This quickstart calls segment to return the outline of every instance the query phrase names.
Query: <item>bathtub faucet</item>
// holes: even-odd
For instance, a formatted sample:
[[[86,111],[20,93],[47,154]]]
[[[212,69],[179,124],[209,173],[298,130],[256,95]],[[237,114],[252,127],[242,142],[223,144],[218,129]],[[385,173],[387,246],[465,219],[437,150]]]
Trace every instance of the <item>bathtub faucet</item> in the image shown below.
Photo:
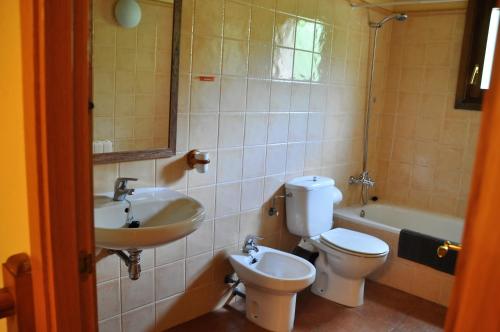
[[[362,173],[356,176],[350,176],[348,182],[348,183],[352,185],[355,184],[360,184],[365,186],[372,187],[375,185],[375,181],[369,176],[368,171],[363,171]]]

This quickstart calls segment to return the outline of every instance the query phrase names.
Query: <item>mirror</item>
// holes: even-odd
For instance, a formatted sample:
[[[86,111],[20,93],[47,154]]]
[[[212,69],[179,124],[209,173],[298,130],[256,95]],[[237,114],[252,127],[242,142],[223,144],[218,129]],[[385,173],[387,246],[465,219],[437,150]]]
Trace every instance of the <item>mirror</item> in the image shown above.
[[[91,64],[92,92],[90,107],[93,113],[93,141],[94,163],[107,163],[168,157],[175,154],[176,121],[181,5],[181,0],[92,0]]]

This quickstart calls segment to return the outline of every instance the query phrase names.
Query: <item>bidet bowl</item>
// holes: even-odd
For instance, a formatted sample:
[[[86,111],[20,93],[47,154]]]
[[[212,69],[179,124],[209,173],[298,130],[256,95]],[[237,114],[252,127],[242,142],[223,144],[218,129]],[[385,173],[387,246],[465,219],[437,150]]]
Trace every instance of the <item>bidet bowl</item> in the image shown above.
[[[269,331],[292,331],[294,322],[296,298],[296,293],[311,285],[315,278],[316,271],[314,266],[303,258],[263,246],[258,246],[258,252],[252,252],[253,259],[249,254],[240,252],[230,255],[229,259],[233,267],[246,287],[246,318]]]
[[[187,196],[175,191],[164,188],[144,188],[135,190],[134,194],[126,198],[131,202],[133,218],[141,223],[139,228],[128,228],[126,222],[128,203],[123,201],[112,201],[113,193],[107,193],[94,196],[94,214],[95,242],[97,247],[119,250],[153,248],[176,240],[186,236],[196,230],[204,219],[205,211],[201,203]]]
[[[229,259],[233,267],[240,278],[246,285],[251,284],[269,290],[291,293],[295,293],[311,285],[315,278],[316,271],[314,266],[306,260],[300,257],[264,246],[258,246],[259,251],[252,255],[257,259],[257,263],[251,263],[252,259],[249,255],[240,252],[230,255]]]

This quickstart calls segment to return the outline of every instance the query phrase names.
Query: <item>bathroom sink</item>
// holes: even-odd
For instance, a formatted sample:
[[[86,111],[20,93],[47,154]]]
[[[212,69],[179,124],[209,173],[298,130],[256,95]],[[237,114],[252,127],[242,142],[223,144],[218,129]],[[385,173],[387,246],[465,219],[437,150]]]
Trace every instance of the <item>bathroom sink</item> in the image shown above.
[[[129,228],[127,221],[127,209],[129,205],[126,201],[113,201],[113,193],[107,193],[94,196],[94,214],[95,242],[97,247],[119,250],[151,248],[166,244],[186,236],[194,231],[199,227],[205,216],[205,209],[198,201],[178,192],[163,188],[144,188],[135,190],[135,194],[126,197],[131,203],[133,218],[139,222],[138,228]]]

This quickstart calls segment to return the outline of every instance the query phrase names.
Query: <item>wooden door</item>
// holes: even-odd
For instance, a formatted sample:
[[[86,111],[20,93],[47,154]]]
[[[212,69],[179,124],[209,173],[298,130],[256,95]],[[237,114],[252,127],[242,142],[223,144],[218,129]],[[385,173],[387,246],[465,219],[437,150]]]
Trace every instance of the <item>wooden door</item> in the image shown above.
[[[484,98],[483,107],[482,121],[470,195],[463,241],[463,249],[460,254],[456,274],[456,280],[446,322],[446,331],[500,331],[500,191],[500,43],[497,41],[495,60],[491,85]]]
[[[95,277],[93,260],[94,246],[92,212],[92,168],[90,115],[88,109],[88,51],[87,46],[89,26],[89,0],[21,0],[21,26],[23,66],[23,92],[24,104],[31,255],[35,315],[37,331],[97,331]]]

